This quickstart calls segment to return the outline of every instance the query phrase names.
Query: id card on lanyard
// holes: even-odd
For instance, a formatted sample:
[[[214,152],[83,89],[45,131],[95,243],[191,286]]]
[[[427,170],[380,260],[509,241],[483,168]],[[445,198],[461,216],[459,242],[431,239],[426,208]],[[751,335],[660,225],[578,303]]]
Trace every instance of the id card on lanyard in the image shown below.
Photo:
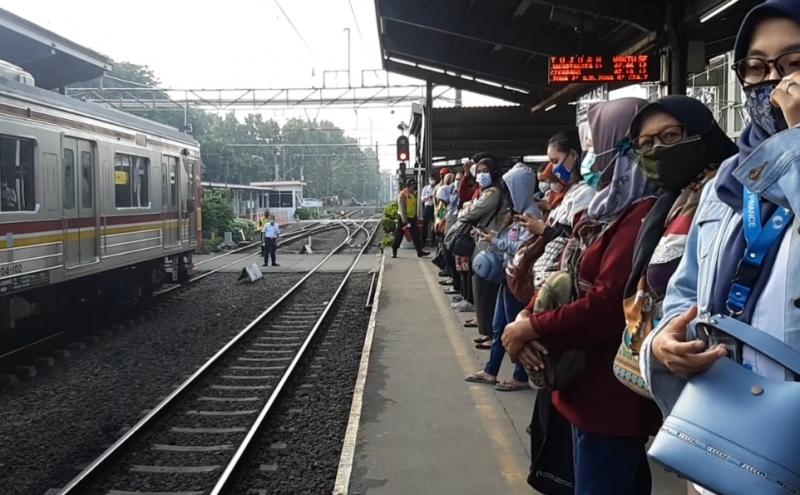
[[[761,214],[761,204],[759,196],[745,187],[743,196],[744,200],[743,225],[746,247],[742,258],[739,264],[727,298],[726,305],[731,316],[737,317],[744,312],[753,289],[755,285],[767,254],[771,249],[782,237],[787,228],[792,224],[793,214],[788,208],[779,207],[768,221],[766,225],[762,225]]]

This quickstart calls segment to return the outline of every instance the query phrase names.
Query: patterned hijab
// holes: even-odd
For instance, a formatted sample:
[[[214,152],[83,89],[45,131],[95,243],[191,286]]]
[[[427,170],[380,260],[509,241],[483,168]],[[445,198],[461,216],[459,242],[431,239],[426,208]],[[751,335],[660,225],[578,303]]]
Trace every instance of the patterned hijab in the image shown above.
[[[596,194],[587,211],[587,218],[601,224],[608,224],[612,222],[630,206],[637,201],[654,193],[657,188],[648,182],[631,157],[631,149],[621,144],[627,136],[629,128],[634,117],[648,102],[638,98],[623,98],[596,104],[589,108],[588,116],[593,145],[597,158],[593,167],[597,171],[603,171],[601,182],[605,187]]]

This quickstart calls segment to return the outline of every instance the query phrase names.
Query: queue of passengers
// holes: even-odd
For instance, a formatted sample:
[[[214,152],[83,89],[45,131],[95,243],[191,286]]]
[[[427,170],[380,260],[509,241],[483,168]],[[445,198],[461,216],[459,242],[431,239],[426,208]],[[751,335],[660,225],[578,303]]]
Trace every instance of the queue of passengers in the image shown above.
[[[800,207],[800,0],[770,0],[754,8],[745,18],[735,44],[735,72],[743,85],[750,122],[735,143],[721,130],[707,106],[687,96],[666,96],[652,103],[632,97],[595,104],[588,109],[588,137],[581,143],[576,129],[565,129],[552,137],[546,150],[550,163],[537,171],[521,162],[502,174],[494,157],[478,154],[460,170],[443,169],[424,196],[427,218],[442,241],[435,260],[455,310],[475,313],[465,326],[477,328],[476,345],[489,351],[485,367],[465,379],[504,391],[538,388],[531,425],[532,463],[528,482],[542,494],[651,494],[651,476],[645,444],[658,433],[650,452],[654,459],[690,481],[699,493],[800,493],[799,385],[800,365],[800,223],[795,216]],[[506,352],[515,366],[510,381],[497,380]],[[713,328],[703,334],[695,324],[698,315]]]

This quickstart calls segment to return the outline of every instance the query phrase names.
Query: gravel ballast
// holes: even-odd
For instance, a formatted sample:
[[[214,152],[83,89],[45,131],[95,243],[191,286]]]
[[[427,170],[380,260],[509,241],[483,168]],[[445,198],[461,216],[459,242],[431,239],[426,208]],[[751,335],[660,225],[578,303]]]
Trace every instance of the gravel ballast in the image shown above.
[[[339,458],[350,412],[351,402],[370,311],[364,307],[369,287],[369,274],[354,274],[336,305],[334,313],[325,328],[325,332],[308,351],[313,359],[305,359],[291,381],[287,384],[288,388],[258,436],[246,471],[233,491],[238,495],[259,493],[280,494],[328,494],[332,492],[337,473]]]
[[[214,274],[174,296],[145,321],[132,328],[118,331],[83,350],[77,351],[49,371],[18,386],[0,391],[0,494],[38,494],[63,485],[121,434],[124,428],[136,423],[143,412],[156,404],[253,318],[286,291],[302,274],[271,274],[256,284],[236,284],[237,274]]]

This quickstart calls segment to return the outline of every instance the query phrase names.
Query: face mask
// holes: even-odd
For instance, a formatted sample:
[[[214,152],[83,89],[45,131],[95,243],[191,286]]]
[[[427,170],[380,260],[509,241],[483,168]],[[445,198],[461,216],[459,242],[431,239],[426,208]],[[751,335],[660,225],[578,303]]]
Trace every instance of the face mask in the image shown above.
[[[473,164],[470,168],[470,173],[473,177],[476,176],[477,168],[477,164]]]
[[[703,157],[707,156],[705,143],[698,136],[682,142],[671,145],[656,145],[651,149],[639,155],[638,164],[647,179],[669,191],[678,192],[685,188],[710,166]]]
[[[430,180],[429,183],[431,186],[435,186],[436,185],[436,181],[434,180]]]
[[[551,183],[550,184],[550,189],[557,194],[563,192],[565,188],[565,185],[559,181],[555,181]]]
[[[571,157],[569,153],[562,162],[553,169],[553,175],[559,179],[563,182],[567,184],[571,182],[575,170],[570,171],[566,166],[566,162]]]
[[[597,172],[592,169],[595,163],[596,155],[593,151],[588,151],[581,164],[581,168],[580,168],[582,179],[591,187],[596,190],[598,187],[603,173]]]
[[[483,172],[477,174],[476,179],[481,188],[486,188],[491,186],[492,182],[491,175],[488,173]]]
[[[788,125],[780,108],[773,107],[770,101],[770,95],[777,86],[780,81],[767,81],[749,87],[744,89],[746,98],[745,105],[746,110],[752,121],[765,130],[770,136],[787,129]]]
[[[538,185],[538,189],[543,193],[547,193],[551,189],[551,185],[549,182],[545,181],[539,181]]]

